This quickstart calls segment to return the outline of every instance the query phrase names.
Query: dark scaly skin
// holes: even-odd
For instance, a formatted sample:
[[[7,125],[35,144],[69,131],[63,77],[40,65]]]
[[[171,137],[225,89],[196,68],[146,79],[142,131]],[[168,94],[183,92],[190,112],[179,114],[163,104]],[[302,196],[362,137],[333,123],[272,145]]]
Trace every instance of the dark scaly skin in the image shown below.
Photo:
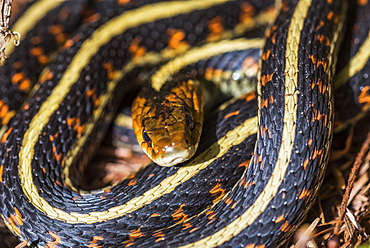
[[[246,139],[239,145],[235,145],[221,158],[213,163],[218,169],[212,166],[203,170],[200,174],[188,181],[182,183],[176,191],[168,194],[137,211],[122,218],[119,223],[100,223],[95,226],[79,224],[74,225],[53,221],[53,226],[49,226],[37,239],[33,237],[33,243],[41,245],[46,243],[69,247],[74,245],[93,244],[117,245],[118,240],[124,240],[122,245],[172,246],[180,242],[189,243],[211,234],[216,230],[223,227],[245,210],[245,206],[253,204],[254,196],[263,185],[263,179],[269,176],[268,166],[261,166],[268,171],[259,171],[260,178],[255,178],[256,182],[249,182],[241,176],[248,163],[252,149],[246,148],[250,140]],[[113,204],[128,196],[124,193],[112,196],[123,184],[140,193],[155,185],[160,184],[161,178],[178,173],[176,168],[160,168],[153,166],[124,182],[108,191],[82,197],[77,194],[67,202],[59,202],[60,189],[64,197],[69,194],[68,189],[64,188],[56,181],[57,187],[42,177],[43,170],[36,167],[40,162],[35,161],[35,173],[41,177],[34,182],[38,187],[46,192],[42,194],[44,198],[53,197],[51,203],[58,208],[65,209],[68,203],[71,211],[81,211],[78,204],[73,208],[73,203],[84,203],[90,201],[102,208],[107,204]],[[278,226],[276,233],[289,231],[289,224],[285,228],[281,228],[287,222],[295,227],[295,220],[288,219],[294,214],[288,212],[283,223],[279,222],[282,218],[271,219],[270,212],[265,211],[266,217],[261,216],[261,220],[255,222],[253,226],[247,228],[223,245],[228,246],[247,245],[248,243],[274,245],[280,241],[270,238],[283,238],[285,234],[278,235],[269,231]],[[230,125],[238,125],[236,119],[241,118],[242,123],[247,117],[247,109],[242,106],[248,102],[243,99],[228,108],[238,107],[222,117],[220,123],[220,129],[226,128]],[[296,204],[298,199],[289,196],[298,192],[302,203],[310,192],[306,193],[304,185],[297,186],[291,191],[276,195],[273,206],[281,202],[279,197],[288,194],[291,202],[285,203],[276,211],[284,211],[293,205],[293,209],[298,211]],[[7,217],[19,220],[28,219],[28,209],[15,209],[8,207],[9,211]],[[71,133],[75,132],[77,137],[83,122],[65,120]],[[80,240],[65,239],[64,237],[72,234],[66,233],[65,228],[69,228],[79,233],[74,233]],[[245,176],[253,176],[253,173],[261,168],[260,164],[252,165]],[[96,97],[87,90],[79,92],[91,96],[90,103],[94,104]],[[10,132],[9,138],[5,143],[10,144],[10,140],[22,129]],[[101,232],[97,231],[96,236],[85,237],[86,233],[93,231],[100,228]],[[148,216],[148,210],[161,210],[165,210],[159,214],[155,211],[152,215]],[[30,227],[25,228],[23,222],[16,226],[26,232]],[[47,161],[53,154],[44,156],[36,159]],[[291,176],[304,175],[305,171],[299,170]],[[43,168],[53,176],[58,176],[58,172],[51,173],[50,168]],[[52,220],[38,212],[37,218]],[[72,96],[65,102],[63,106],[74,105],[68,101],[74,98]],[[12,189],[2,185],[8,195]],[[172,228],[160,230],[160,224],[164,228],[172,224]],[[290,183],[296,181],[290,178],[283,183]],[[204,206],[210,206],[209,211],[203,212]],[[220,170],[226,173],[218,178],[211,174],[220,176]],[[198,188],[202,183],[206,185],[199,192]],[[16,201],[26,201],[21,195]],[[310,176],[302,182],[309,184]],[[46,86],[38,92],[47,91],[49,90]],[[34,114],[26,109],[23,111],[29,115]],[[226,134],[222,130],[219,134],[221,138]],[[55,226],[59,227],[63,230],[54,231]],[[43,139],[48,147],[48,137]],[[287,12],[293,7],[287,4]],[[86,68],[92,72],[98,68]],[[288,189],[287,185],[281,185],[282,189]],[[119,232],[114,233],[113,225]],[[286,171],[290,173],[296,166]],[[26,204],[18,204],[18,206],[30,206]],[[236,114],[237,109],[243,114]],[[180,233],[176,235],[174,231],[178,230]],[[55,137],[62,140],[66,137]],[[7,167],[5,173],[10,173]],[[114,201],[108,201],[111,196]],[[270,210],[277,210],[271,206]],[[59,117],[53,120],[58,122]],[[252,200],[252,203],[243,202]],[[80,204],[85,207],[89,204]],[[37,228],[46,228],[41,225]],[[59,151],[54,156],[58,157]],[[199,228],[206,225],[205,229]],[[16,181],[14,185],[20,185]],[[50,190],[46,184],[50,184]],[[188,220],[188,216],[194,218]],[[135,221],[143,221],[141,224]],[[35,221],[33,225],[39,225]],[[227,177],[228,181],[222,180]],[[19,120],[15,119],[14,124]],[[10,156],[11,161],[14,156]],[[10,177],[5,178],[10,181]]]
[[[242,166],[245,162],[249,166],[239,183],[232,189],[224,200],[215,205],[207,212],[188,221],[184,224],[157,232],[164,237],[163,241],[145,237],[135,240],[135,244],[146,246],[155,241],[158,247],[162,244],[174,246],[178,240],[184,240],[186,244],[205,237],[203,245],[227,247],[278,247],[289,236],[303,217],[306,209],[311,205],[321,182],[327,160],[327,154],[331,133],[327,125],[331,120],[330,104],[331,92],[319,90],[325,85],[330,86],[331,77],[327,73],[327,69],[335,65],[322,64],[330,61],[332,54],[328,43],[322,41],[323,35],[332,42],[341,12],[340,1],[333,1],[332,5],[322,1],[314,1],[301,35],[300,61],[298,71],[307,73],[299,74],[298,95],[298,107],[297,132],[294,141],[294,146],[286,170],[277,169],[276,163],[282,140],[287,138],[282,136],[281,132],[283,127],[284,112],[281,108],[284,104],[285,62],[281,55],[285,52],[286,32],[297,1],[284,1],[282,11],[270,33],[263,54],[260,100],[259,104],[261,109],[255,154],[250,165],[247,156],[235,157],[232,164]],[[232,221],[236,222],[229,231],[233,237],[225,242],[212,241],[209,235],[218,236],[228,235],[222,228],[227,227]],[[276,192],[271,194],[271,200],[268,195],[271,189],[278,186],[269,186],[270,180],[278,178],[281,171],[281,182]],[[327,19],[326,14],[332,6],[335,14],[333,19]],[[182,213],[187,214],[192,211],[185,207]],[[208,225],[209,229],[203,229],[202,225]],[[320,20],[325,20],[323,26],[320,25]],[[244,223],[254,219],[250,225]],[[238,151],[246,149],[238,146]],[[267,202],[266,208],[260,207]],[[243,214],[244,221],[239,220]],[[318,83],[317,78],[323,80]],[[185,233],[183,229],[191,231]],[[312,42],[311,37],[316,37]],[[253,212],[248,214],[248,209]],[[316,9],[320,9],[320,15]],[[245,228],[240,229],[245,224]]]
[[[50,15],[44,17],[26,34],[22,34],[22,40],[15,50],[15,51],[7,55],[8,57],[4,64],[0,68],[0,125],[6,125],[20,107],[33,86],[37,81],[43,68],[49,63],[51,54],[55,52],[66,40],[69,35],[75,30],[77,25],[79,25],[83,18],[82,12],[86,8],[87,0],[82,0],[77,3],[67,2],[62,4],[58,7],[50,11]]]
[[[122,246],[177,246],[179,242],[190,243],[211,234],[230,223],[231,219],[236,219],[256,197],[270,173],[270,165],[265,161],[260,161],[256,158],[256,164],[251,164],[244,176],[244,172],[253,149],[248,145],[252,139],[247,138],[242,144],[233,146],[225,155],[188,182],[184,182],[173,192],[167,194],[162,198],[123,218],[109,223],[100,223],[95,226],[89,225],[70,225],[49,219],[36,211],[29,210],[26,199],[22,204],[17,204],[24,199],[8,195],[10,191],[6,184],[1,187],[6,189],[4,199],[16,199],[16,205],[7,207],[10,213],[8,221],[13,220],[14,229],[19,228],[26,232],[32,228],[39,229],[46,228],[32,241],[36,246],[45,243],[67,247],[76,246],[110,245],[117,246],[117,242],[123,242]],[[252,245],[263,245],[274,247],[280,244],[280,239],[285,239],[302,216],[295,216],[297,212],[313,199],[314,191],[308,190],[319,181],[320,173],[315,172],[315,165],[304,164],[301,166],[291,165],[286,171],[285,179],[272,203],[255,222],[229,241],[220,245],[230,247]],[[72,211],[79,211],[83,207],[89,208],[99,205],[103,210],[106,204],[112,204],[130,197],[127,192],[142,192],[160,183],[161,179],[177,173],[178,168],[159,168],[152,165],[111,190],[97,193],[95,200],[93,195],[83,196],[76,194],[69,198],[70,192],[57,181],[53,185],[43,175],[43,170],[36,168],[34,172],[40,179],[35,180],[37,186],[45,191],[45,197],[51,197],[56,207],[63,208],[71,201],[82,203],[91,202],[74,207]],[[213,133],[217,133],[217,137],[223,138],[227,129],[240,124],[253,106],[247,105],[251,97],[247,96],[226,107],[218,118],[210,119],[210,125],[216,119],[217,131],[211,130],[205,134],[207,138]],[[312,75],[321,74],[325,60],[316,55],[301,65],[314,66],[317,70]],[[317,112],[307,117],[306,121],[316,125],[325,122],[325,114]],[[80,132],[80,122],[67,120],[69,132]],[[313,155],[320,156],[320,138],[315,138]],[[274,102],[262,94],[261,107],[265,108]],[[30,225],[31,217],[44,220],[50,224],[46,227],[34,222]],[[316,81],[311,81],[309,87],[321,93],[322,86]],[[66,226],[78,241],[64,238]],[[321,45],[320,37],[314,42],[325,54],[327,47]],[[58,177],[58,172],[49,168],[43,168],[53,177]],[[86,95],[91,97],[90,103],[97,99],[90,91],[86,90]],[[41,156],[37,159],[46,161],[54,156],[49,154],[44,157]],[[266,48],[264,60],[271,59]],[[289,12],[292,6],[288,3],[284,12]],[[261,135],[269,135],[268,130],[262,129]],[[313,163],[321,159],[311,156]],[[306,120],[302,114],[301,124]],[[87,236],[100,228],[94,235]],[[11,178],[7,176],[6,182],[10,182]],[[15,175],[10,172],[6,171],[7,175]],[[12,137],[18,130],[10,133]],[[55,138],[63,140],[65,136]],[[51,190],[48,186],[58,188]],[[270,75],[267,69],[265,76]],[[124,193],[118,193],[120,188]],[[274,156],[272,150],[269,155]],[[14,155],[10,151],[7,155]],[[36,165],[43,164],[37,161]],[[62,104],[68,105],[67,101]],[[298,155],[292,159],[297,159]]]
[[[77,79],[68,91],[58,92],[67,94],[62,102],[44,108],[56,108],[50,117],[40,120],[49,122],[37,136],[31,136],[37,139],[37,146],[34,150],[37,155],[32,160],[33,184],[41,195],[38,200],[44,199],[52,208],[67,212],[83,214],[87,211],[100,211],[104,214],[105,210],[125,203],[135,196],[127,194],[127,190],[137,189],[137,195],[142,194],[171,174],[177,174],[176,169],[163,170],[153,165],[143,172],[139,180],[127,180],[108,190],[82,195],[65,186],[62,175],[62,168],[68,166],[67,155],[73,148],[68,147],[81,138],[89,125],[96,121],[93,133],[95,139],[86,141],[83,148],[78,150],[77,159],[73,163],[83,165],[91,154],[86,152],[100,136],[106,119],[104,114],[99,121],[90,119],[95,109],[100,107],[100,100],[108,95],[106,82],[112,79],[112,69],[117,70],[141,54],[140,46],[145,45],[147,50],[157,52],[165,47],[150,42],[152,37],[143,36],[152,24],[144,24],[139,27],[128,28],[124,33],[113,38],[96,53],[91,53],[91,58],[83,68]],[[47,96],[58,83],[60,78],[68,66],[65,62],[71,59],[87,38],[99,27],[108,21],[108,17],[104,16],[81,28],[81,32],[66,42],[68,45],[49,67],[53,77],[44,79],[39,90],[32,96],[12,121],[1,146],[1,157],[5,165],[1,186],[4,201],[0,203],[4,219],[21,240],[27,240],[35,246],[56,245],[63,247],[76,247],[99,244],[116,246],[123,242],[128,243],[137,236],[137,221],[148,221],[148,212],[154,206],[147,204],[134,214],[126,214],[117,218],[92,224],[80,223],[70,223],[56,219],[44,204],[45,214],[30,203],[27,196],[21,193],[26,190],[19,178],[11,177],[18,173],[16,164],[20,161],[18,152],[22,147],[22,139],[33,119],[44,113],[38,112],[41,104],[47,100]],[[229,11],[223,13],[225,6],[215,8],[211,11],[195,11],[185,15],[173,17],[182,24],[201,16],[210,19],[220,14],[235,16],[237,20],[225,18],[225,28],[229,29],[239,22],[239,1],[227,4]],[[193,210],[195,215],[201,211],[204,205],[209,206],[217,195],[208,193],[212,188],[218,185],[215,181],[206,184],[205,200]],[[191,35],[184,40],[192,45],[204,39],[209,33],[207,26],[208,22],[206,20],[196,25],[203,25],[204,32],[194,39]],[[158,223],[156,219],[152,219],[147,223],[143,223],[144,226],[166,226],[167,222],[178,223],[176,219]],[[163,219],[172,214],[174,208],[166,209],[167,203],[154,204],[158,210],[164,208]],[[110,12],[111,16],[118,15],[122,11],[134,10],[136,6],[129,6],[121,9],[117,7]],[[232,168],[225,168],[229,179],[238,180],[238,175]],[[108,102],[102,113],[111,113],[113,97],[109,95]],[[170,19],[163,22],[172,29],[174,21]],[[125,86],[116,86],[115,93],[119,92]],[[155,24],[163,28],[161,21]],[[75,175],[73,167],[69,173]],[[131,39],[132,44],[125,43]],[[164,40],[169,37],[163,34]],[[173,206],[180,206],[176,202]],[[11,145],[14,149],[8,150]],[[123,55],[118,51],[124,51]]]
[[[207,109],[212,109],[222,102],[231,97],[237,97],[254,89],[255,82],[248,82],[248,72],[253,71],[256,76],[257,66],[253,67],[248,64],[256,61],[249,55],[250,61],[246,60],[247,53],[255,50],[259,51],[263,43],[251,39],[243,41],[239,39],[232,39],[227,46],[222,46],[222,42],[215,44],[212,49],[207,49],[207,46],[196,48],[164,65],[153,75],[148,84],[144,84],[132,105],[133,119],[133,127],[140,145],[150,158],[160,166],[172,166],[189,160],[194,154],[197,148],[201,132],[203,116]],[[193,57],[206,56],[208,50],[220,50],[231,48],[236,50],[232,52],[222,52],[225,54],[209,59],[201,59],[196,63],[189,65],[186,61]],[[174,72],[167,75],[166,70],[181,64],[181,69],[177,68],[178,72]],[[165,79],[159,91],[156,86],[157,82],[161,82],[159,74]],[[236,46],[244,46],[249,43],[254,44],[250,49],[242,48],[237,49]]]
[[[0,11],[0,58],[1,60],[5,60],[7,58],[5,53],[5,49],[9,42],[13,41],[15,46],[19,44],[20,37],[19,33],[12,31],[9,29],[10,19],[12,11],[12,0],[9,0],[5,1],[5,0],[1,2]]]
[[[369,76],[370,66],[370,57],[361,70],[351,77],[348,76],[348,69],[347,67],[352,57],[359,53],[364,53],[359,51],[367,37],[370,29],[370,1],[361,2],[357,1],[356,3],[352,3],[349,13],[349,19],[344,40],[343,48],[339,54],[337,70],[338,74],[336,80],[341,82],[341,84],[336,91],[335,97],[336,115],[336,123],[338,127],[345,123],[352,120],[358,116],[369,110],[370,74]],[[354,64],[359,63],[354,60]],[[351,109],[351,112],[346,110]]]
[[[130,246],[135,245],[163,247],[165,245],[174,246],[183,241],[187,243],[206,236],[213,233],[216,228],[220,228],[229,220],[237,217],[239,213],[245,210],[246,202],[253,199],[263,180],[267,178],[269,173],[269,166],[253,165],[244,177],[240,177],[249,159],[252,149],[246,149],[247,139],[243,144],[234,147],[212,167],[208,168],[189,182],[183,183],[179,189],[152,204],[146,209],[137,211],[127,218],[127,222],[120,223],[123,228],[129,226],[126,233],[120,229],[117,236],[110,233],[102,233],[106,236],[95,236],[85,240],[84,246],[97,244],[116,245],[115,241],[119,240],[118,235],[126,236],[122,245]],[[259,219],[237,236],[233,237],[229,242],[222,244],[226,247],[251,244],[256,245],[277,246],[285,236],[284,232],[290,233],[298,221],[293,213],[302,207],[301,203],[309,202],[314,193],[306,190],[311,186],[291,184],[293,182],[299,182],[303,178],[304,183],[310,184],[309,180],[313,180],[314,186],[319,179],[306,176],[306,168],[310,169],[310,164],[300,167],[293,165],[287,170],[289,176],[281,187],[280,195],[276,197],[268,208]],[[252,108],[246,100],[251,98],[247,97],[230,105],[217,119],[217,136],[224,137],[228,124],[239,125],[238,120],[246,118],[248,110]],[[160,178],[176,172],[177,168],[163,169],[153,166],[125,182],[130,189],[145,190],[158,182]],[[81,245],[72,240],[60,241],[58,235],[46,228],[47,234],[42,233],[49,244],[55,244],[68,247],[75,245]],[[18,209],[20,203],[11,214],[11,220],[18,220],[19,227],[28,210]],[[91,231],[92,227],[88,225],[75,225],[73,230],[77,232],[76,237],[83,239],[87,232]],[[307,120],[317,123],[326,119],[317,112],[313,116],[309,116]],[[313,61],[323,61],[315,55],[315,59],[301,64],[310,66],[312,64],[321,70],[320,66],[324,67],[322,63],[317,64]],[[161,205],[166,210],[159,215],[155,213],[149,217],[146,210],[159,209]],[[78,132],[80,123],[73,121],[69,127],[71,131]],[[262,98],[261,106],[266,109],[268,104],[273,104],[269,98]],[[261,180],[249,181],[245,178],[253,178],[255,171],[260,172]],[[197,205],[201,210],[204,204],[212,207],[205,213],[197,212]],[[117,227],[116,223],[110,226],[106,223],[99,223],[106,230]],[[321,92],[318,82],[312,81],[310,87]],[[156,231],[159,224],[164,228],[169,224],[175,225],[167,230]],[[102,199],[116,192],[107,191],[98,195]],[[207,182],[202,192],[198,192],[199,182]],[[37,187],[44,187],[46,193],[49,189],[41,184],[49,181],[41,179]],[[294,209],[286,215],[281,214],[282,209]],[[128,197],[124,193],[113,198],[115,202],[119,197]],[[63,202],[54,204],[59,207],[63,208]],[[173,236],[174,231],[178,231],[183,234]],[[34,172],[42,177],[42,170]],[[136,223],[136,220],[144,220],[144,224]],[[62,223],[53,222],[53,224],[64,227]],[[209,198],[208,203],[204,200],[207,193]],[[42,244],[42,241],[36,240],[34,244]],[[202,229],[202,224],[206,224],[207,229]],[[227,172],[221,176],[219,170]],[[228,183],[221,180],[228,177]],[[315,148],[320,145],[318,138]],[[311,175],[317,175],[314,171],[310,171]],[[76,193],[74,201],[79,201]],[[286,5],[287,11],[292,6]],[[211,177],[212,173],[219,177]],[[213,201],[219,202],[217,207]],[[26,222],[30,221],[29,217],[26,217]],[[276,219],[271,218],[272,212]],[[58,195],[53,200],[58,201]],[[242,197],[245,202],[239,202]],[[270,56],[264,55],[266,60]],[[239,110],[243,114],[236,114]],[[230,165],[237,165],[237,169]],[[226,196],[225,192],[232,192]],[[108,200],[104,203],[112,204]],[[286,188],[292,191],[285,192]],[[168,173],[163,176],[161,172]],[[319,156],[321,151],[316,151]],[[68,194],[66,189],[63,194]],[[316,45],[320,43],[318,38]],[[38,159],[48,160],[42,157]],[[216,131],[210,129],[211,133]],[[280,230],[274,232],[275,228]],[[272,237],[280,240],[270,239]],[[93,101],[94,96],[89,100]],[[313,160],[318,160],[316,156]],[[92,200],[96,204],[96,199]],[[194,218],[189,220],[189,216]],[[74,210],[79,211],[78,207]]]

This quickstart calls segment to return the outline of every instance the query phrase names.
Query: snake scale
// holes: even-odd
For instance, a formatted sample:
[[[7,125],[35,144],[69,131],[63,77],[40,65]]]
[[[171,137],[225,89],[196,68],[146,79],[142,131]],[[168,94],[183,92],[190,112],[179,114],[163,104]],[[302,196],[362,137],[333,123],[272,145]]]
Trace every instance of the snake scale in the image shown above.
[[[274,13],[274,2],[249,0],[187,1],[134,0],[130,1],[68,1],[35,1],[29,8],[38,4],[39,16],[28,19],[29,30],[19,30],[15,24],[11,29],[21,33],[21,42],[18,48],[5,52],[9,57],[1,69],[1,101],[0,116],[3,126],[3,134],[0,143],[1,178],[0,185],[1,198],[0,203],[1,214],[7,226],[19,239],[35,247],[277,247],[287,241],[312,204],[324,176],[334,126],[332,85],[340,38],[345,20],[347,2],[339,0],[287,0],[280,4],[277,17],[267,31],[264,31]],[[164,168],[152,163],[116,185],[89,192],[79,189],[78,179],[104,134],[117,106],[138,72],[148,71],[157,66],[176,65],[176,58],[196,51],[200,53],[198,61],[209,61],[200,69],[184,62],[174,73],[192,71],[206,78],[208,65],[218,56],[223,62],[229,53],[236,62],[236,54],[261,48],[262,44],[250,42],[265,35],[265,41],[261,53],[260,72],[258,79],[257,94],[251,92],[234,99],[206,117],[200,144],[193,158],[182,164]],[[361,96],[356,83],[342,82],[343,87],[350,87]],[[360,44],[345,61],[355,57]],[[364,63],[350,78],[367,65],[368,56]],[[366,30],[360,34],[368,34],[369,27],[359,25]],[[365,97],[357,102],[366,106]],[[235,67],[243,70],[244,63]],[[369,3],[359,7],[368,8]],[[18,21],[27,14],[27,9]]]

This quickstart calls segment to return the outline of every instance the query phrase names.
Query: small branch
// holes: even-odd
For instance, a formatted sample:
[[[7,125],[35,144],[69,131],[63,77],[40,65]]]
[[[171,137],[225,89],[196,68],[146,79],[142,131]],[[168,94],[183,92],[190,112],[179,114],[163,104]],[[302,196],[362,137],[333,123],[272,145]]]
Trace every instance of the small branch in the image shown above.
[[[333,231],[333,235],[336,236],[338,235],[341,227],[342,222],[343,223],[346,210],[350,196],[351,191],[357,175],[359,168],[361,165],[365,156],[367,151],[369,150],[370,144],[370,132],[369,132],[364,142],[363,143],[359,152],[352,167],[345,192],[343,196],[340,208],[338,215],[338,219],[335,226]]]

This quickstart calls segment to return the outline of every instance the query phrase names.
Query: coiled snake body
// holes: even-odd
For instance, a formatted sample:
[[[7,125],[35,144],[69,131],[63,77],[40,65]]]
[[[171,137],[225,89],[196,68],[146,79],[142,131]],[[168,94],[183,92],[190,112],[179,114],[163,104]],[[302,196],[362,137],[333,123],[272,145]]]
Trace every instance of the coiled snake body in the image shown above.
[[[283,1],[277,19],[266,34],[266,40],[261,57],[261,73],[258,86],[258,117],[256,117],[255,96],[252,92],[235,99],[210,116],[206,122],[199,147],[193,158],[178,166],[162,167],[152,164],[114,186],[91,192],[78,190],[78,171],[86,165],[97,140],[101,139],[118,102],[131,82],[133,74],[160,64],[172,65],[175,56],[196,47],[200,53],[199,60],[206,60],[221,54],[261,48],[261,43],[249,43],[253,37],[260,37],[273,4],[269,1],[136,1],[99,1],[89,7],[92,13],[77,30],[61,32],[66,36],[55,35],[33,38],[28,36],[21,42],[19,51],[26,44],[38,44],[31,54],[39,68],[53,51],[40,50],[43,40],[52,39],[52,44],[63,43],[62,47],[40,77],[37,88],[15,115],[15,106],[2,116],[5,127],[0,146],[1,169],[0,208],[6,224],[19,239],[37,247],[274,247],[282,244],[296,228],[311,205],[324,175],[332,133],[332,85],[338,39],[344,20],[346,2],[337,0],[327,1],[317,0]],[[69,16],[73,28],[83,19],[76,7],[62,1],[48,10],[71,15],[44,15],[58,23]],[[18,55],[15,49],[2,69],[20,70],[26,66],[23,59],[11,60]],[[13,87],[32,82],[25,70]],[[175,74],[192,63],[183,62]],[[213,55],[208,48],[213,46],[217,51]],[[54,32],[60,23],[52,24]],[[67,33],[75,33],[67,39]]]

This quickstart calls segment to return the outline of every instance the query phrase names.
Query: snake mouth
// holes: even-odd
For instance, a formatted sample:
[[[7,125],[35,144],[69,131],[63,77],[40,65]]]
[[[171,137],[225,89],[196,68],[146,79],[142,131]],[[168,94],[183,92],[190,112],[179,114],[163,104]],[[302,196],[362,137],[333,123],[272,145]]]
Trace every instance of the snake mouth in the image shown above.
[[[167,167],[182,163],[186,161],[192,157],[195,152],[195,148],[191,148],[191,147],[186,148],[179,146],[168,146],[161,149],[161,155],[157,155],[157,157],[154,161],[159,165]]]

